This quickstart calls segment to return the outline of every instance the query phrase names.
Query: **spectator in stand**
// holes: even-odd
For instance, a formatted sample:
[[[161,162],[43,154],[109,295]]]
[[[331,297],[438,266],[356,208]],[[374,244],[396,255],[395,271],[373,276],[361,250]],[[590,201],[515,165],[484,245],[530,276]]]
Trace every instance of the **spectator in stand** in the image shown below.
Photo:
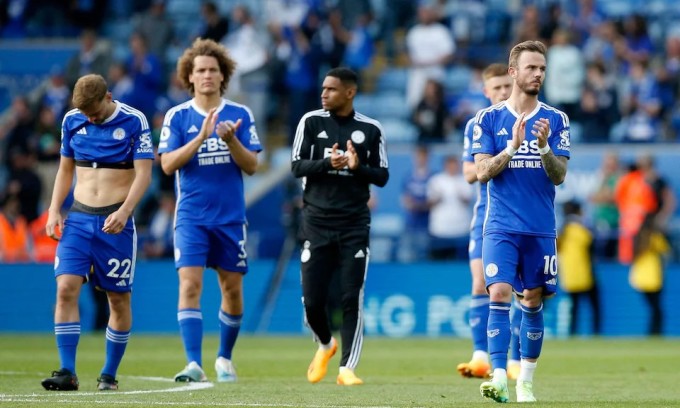
[[[110,56],[105,47],[98,45],[96,31],[92,29],[84,29],[80,35],[80,49],[77,54],[73,55],[67,63],[64,74],[68,88],[72,89],[77,79],[84,75],[93,73],[106,76],[110,62]]]
[[[1,199],[0,222],[0,263],[28,262],[30,259],[29,254],[28,239],[29,233],[27,220],[21,214],[21,204],[17,195],[9,189]]]
[[[617,30],[614,22],[610,20],[605,20],[591,30],[591,34],[582,46],[584,56],[587,63],[598,63],[602,64],[607,72],[613,73],[618,71],[617,64],[617,53],[616,49],[618,44],[622,43],[622,38]]]
[[[444,88],[441,83],[433,79],[428,79],[425,88],[423,97],[416,107],[412,116],[412,120],[418,129],[418,143],[440,143],[444,141],[445,137],[449,132],[451,128],[451,121],[449,117],[447,105],[444,100]]]
[[[409,74],[406,98],[406,102],[413,110],[422,98],[427,80],[431,78],[444,79],[446,65],[453,60],[455,49],[455,44],[450,32],[445,26],[438,22],[439,17],[435,12],[434,5],[423,4],[418,7],[418,23],[407,31],[406,42],[409,60]],[[427,48],[422,44],[428,44]]]
[[[667,37],[665,45],[665,50],[660,62],[656,69],[655,74],[660,89],[661,113],[662,117],[666,116],[671,112],[674,105],[680,95],[680,37]],[[671,141],[676,138],[670,137]]]
[[[148,50],[162,60],[166,57],[168,49],[174,38],[174,31],[172,22],[165,13],[165,8],[166,0],[152,0],[148,9],[135,15],[132,20],[132,25],[134,31],[142,34],[148,41]]]
[[[661,105],[659,87],[654,76],[648,68],[648,63],[641,61],[633,61],[630,66],[630,85],[628,91],[623,95],[624,127],[623,140],[629,142],[653,142],[660,140],[661,130]]]
[[[405,212],[405,230],[399,242],[398,260],[402,262],[411,262],[425,259],[428,255],[429,243],[428,229],[430,208],[427,195],[428,183],[432,175],[430,168],[428,147],[424,145],[418,145],[414,151],[412,168],[403,180],[401,199],[401,205]]]
[[[77,29],[81,29],[85,28],[94,29],[101,27],[107,10],[108,0],[72,0],[67,2],[68,4],[68,15],[70,23]]]
[[[375,50],[374,45],[374,40],[371,34],[370,29],[371,15],[367,13],[358,15],[351,29],[348,33],[348,40],[343,59],[343,64],[361,75],[363,71],[370,67]]]
[[[575,14],[571,20],[571,24],[572,32],[577,36],[576,41],[577,44],[582,45],[589,39],[595,28],[605,21],[604,15],[594,0],[579,0]]]
[[[536,40],[540,38],[540,32],[541,28],[540,23],[539,9],[534,5],[528,5],[521,10],[521,19],[517,19],[514,21],[513,34],[513,39],[512,43],[514,44],[530,40]]]
[[[203,18],[203,25],[199,34],[198,37],[205,39],[211,39],[217,42],[221,42],[222,40],[229,31],[229,20],[224,17],[220,14],[220,11],[215,3],[211,1],[207,1],[201,5],[201,14]]]
[[[544,87],[548,103],[565,113],[573,121],[578,121],[579,105],[585,79],[585,65],[583,55],[580,49],[572,44],[569,32],[562,29],[557,29],[552,38],[552,45],[548,48],[547,61],[548,67]]]
[[[590,196],[590,201],[593,205],[593,210],[592,214],[595,230],[595,252],[598,257],[608,259],[615,259],[617,254],[618,238],[617,238],[619,223],[619,212],[615,198],[615,193],[617,185],[621,176],[621,170],[618,155],[610,152],[604,155],[600,169],[598,172],[598,185],[597,190]]]
[[[35,171],[35,153],[18,148],[14,148],[9,153],[10,170],[8,187],[9,186],[11,192],[16,194],[20,202],[21,214],[29,223],[38,218],[41,195],[43,190],[40,178]]]
[[[129,105],[129,103],[134,91],[134,84],[132,79],[128,74],[127,69],[125,64],[121,62],[114,62],[109,68],[107,78],[107,82],[109,85],[113,99]]]
[[[617,51],[619,56],[623,61],[622,69],[623,73],[628,73],[632,63],[638,62],[647,65],[650,61],[654,48],[653,43],[648,33],[646,20],[641,14],[633,14],[626,17],[623,24],[624,32],[624,41],[617,45]]]
[[[0,129],[0,141],[4,139],[4,155],[7,170],[11,169],[9,152],[18,149],[25,151],[31,151],[35,149],[34,137],[32,137],[35,124],[35,116],[29,104],[28,98],[24,96],[17,96],[12,101],[9,112],[8,119]]]
[[[174,251],[174,243],[173,239],[174,233],[174,225],[175,199],[174,194],[166,192],[161,194],[157,212],[153,215],[149,226],[147,238],[144,243],[143,248],[144,256],[148,258],[172,258]]]
[[[547,9],[547,18],[545,22],[541,24],[539,38],[543,39],[548,44],[552,46],[555,42],[550,42],[555,40],[554,36],[557,30],[564,30],[567,24],[567,19],[563,12],[561,5],[558,3],[551,3]]]
[[[38,122],[35,129],[33,138],[37,141],[37,155],[38,165],[36,169],[42,185],[42,191],[47,192],[46,194],[42,194],[41,203],[41,207],[45,208],[49,207],[50,199],[49,192],[53,190],[55,178],[54,176],[58,170],[60,157],[61,136],[60,127],[52,109],[47,106],[42,106],[38,115]]]
[[[404,51],[404,45],[403,38],[400,34],[407,30],[407,28],[411,27],[414,20],[414,16],[417,15],[416,8],[416,2],[409,0],[391,0],[388,5],[386,4],[382,14],[381,29],[380,38],[384,41],[387,60],[391,62]]]
[[[464,178],[459,160],[456,156],[447,156],[444,161],[444,170],[436,174],[429,180],[427,188],[427,197],[430,208],[429,226],[430,240],[430,258],[436,260],[444,260],[449,259],[466,260],[469,241],[469,227],[472,216],[470,204],[473,198],[473,188]]]
[[[618,106],[618,95],[614,78],[606,74],[604,65],[599,62],[594,62],[587,65],[585,83],[580,103],[580,121],[583,129],[582,138],[584,142],[608,142],[612,127],[618,122],[620,116]]]
[[[268,58],[266,46],[266,40],[258,30],[254,19],[249,9],[242,5],[237,5],[232,10],[231,15],[235,28],[224,39],[222,43],[229,51],[232,58],[238,62],[233,76],[227,91],[227,96],[232,99],[249,107],[253,113],[254,117],[259,119],[258,130],[261,143],[266,146],[267,128],[267,107],[269,80],[267,69]]]
[[[50,76],[45,87],[41,92],[41,105],[49,107],[53,112],[56,118],[60,121],[69,105],[71,92],[67,85],[63,68],[56,66],[50,70]]]
[[[145,114],[147,120],[152,118],[155,108],[155,102],[160,94],[161,86],[164,82],[163,70],[161,62],[158,56],[148,50],[146,39],[142,33],[136,32],[131,35],[129,40],[131,55],[126,63],[127,70],[134,84],[132,92],[129,96],[130,105],[135,107]]]

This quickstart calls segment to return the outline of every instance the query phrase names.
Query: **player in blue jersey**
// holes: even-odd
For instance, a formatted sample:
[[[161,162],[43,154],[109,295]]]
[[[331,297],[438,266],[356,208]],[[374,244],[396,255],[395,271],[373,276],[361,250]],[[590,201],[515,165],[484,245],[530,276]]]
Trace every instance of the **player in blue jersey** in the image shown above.
[[[110,312],[106,334],[106,360],[98,381],[98,390],[117,390],[116,374],[127,344],[131,327],[131,292],[135,270],[136,250],[136,233],[132,212],[151,182],[151,167],[154,154],[148,122],[141,112],[127,105],[113,100],[104,78],[98,75],[86,75],[79,79],[74,86],[72,102],[75,108],[65,115],[62,125],[61,159],[56,178],[46,226],[47,235],[57,239],[56,228],[60,228],[63,233],[57,248],[54,267],[57,284],[55,316],[55,332],[61,367],[41,383],[45,389],[62,391],[77,390],[79,386],[76,370],[76,352],[81,330],[78,301],[82,285],[88,281],[107,294]],[[59,211],[70,190],[75,173],[76,179],[73,205],[64,221]]]
[[[472,289],[469,313],[469,321],[473,343],[473,352],[472,359],[468,362],[460,363],[457,367],[457,371],[464,377],[487,378],[492,370],[489,361],[486,328],[489,312],[489,296],[486,291],[482,259],[482,236],[483,222],[486,210],[486,186],[479,183],[477,187],[477,199],[474,206],[474,214],[471,223],[469,249],[469,261],[472,278]],[[482,73],[485,96],[494,104],[504,101],[509,97],[512,89],[512,80],[509,75],[507,65],[496,63],[488,66]],[[474,159],[471,152],[472,131],[474,126],[474,118],[471,118],[466,125],[464,133],[464,146],[462,159],[464,176],[469,183],[478,182]],[[512,366],[516,373],[519,369],[519,360],[516,365]]]
[[[236,374],[232,361],[232,352],[240,329],[243,313],[242,284],[243,275],[247,273],[245,200],[242,172],[253,175],[258,167],[257,154],[261,149],[253,116],[249,108],[222,98],[237,63],[228,56],[226,49],[214,41],[198,39],[186,50],[177,63],[177,77],[194,98],[172,108],[166,113],[160,138],[159,149],[163,171],[168,175],[175,173],[177,201],[175,224],[175,263],[179,276],[178,322],[188,365],[174,377],[176,381],[206,381],[207,377],[202,367],[202,354],[203,320],[200,305],[204,267],[216,269],[221,293],[221,305],[218,314],[220,339],[215,368],[218,382],[236,382]]]
[[[556,235],[554,203],[555,187],[564,181],[570,152],[569,120],[564,113],[539,101],[538,95],[545,76],[546,64],[546,47],[539,41],[527,41],[514,46],[510,53],[508,71],[513,80],[513,90],[508,100],[480,111],[476,116],[473,132],[472,147],[479,182],[487,182],[488,204],[484,223],[483,258],[486,286],[490,296],[487,333],[494,380],[481,383],[480,390],[483,396],[501,402],[508,402],[507,375],[507,352],[511,337],[509,314],[513,291],[520,297],[522,316],[520,332],[521,364],[516,386],[518,402],[536,401],[533,392],[533,376],[541,349],[544,335],[543,298],[554,294],[557,286]]]

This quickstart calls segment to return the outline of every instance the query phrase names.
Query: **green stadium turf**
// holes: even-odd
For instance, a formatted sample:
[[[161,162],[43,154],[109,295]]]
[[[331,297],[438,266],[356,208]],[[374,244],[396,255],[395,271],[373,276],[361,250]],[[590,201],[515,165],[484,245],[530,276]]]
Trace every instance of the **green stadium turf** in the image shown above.
[[[84,335],[80,342],[77,369],[81,387],[79,392],[60,393],[44,391],[39,382],[59,365],[53,336],[46,335],[0,335],[0,406],[35,407],[183,407],[194,406],[217,407],[298,407],[303,408],[340,407],[460,407],[493,406],[493,402],[483,400],[478,391],[480,380],[460,378],[454,368],[470,356],[470,340],[412,338],[404,339],[366,338],[361,363],[356,373],[366,382],[363,386],[343,387],[335,384],[339,354],[333,358],[327,377],[320,383],[312,385],[306,382],[306,369],[315,349],[314,343],[307,337],[265,337],[241,336],[234,351],[239,380],[237,384],[182,384],[171,382],[172,377],[185,364],[179,336],[137,335],[133,334],[119,372],[120,390],[116,392],[96,393],[96,379],[103,364],[104,335]],[[539,402],[531,407],[680,407],[680,341],[676,339],[574,339],[576,340],[546,340],[535,378],[534,389]],[[214,379],[213,363],[218,339],[211,336],[204,340],[204,365],[209,378]],[[515,398],[511,382],[511,403]]]

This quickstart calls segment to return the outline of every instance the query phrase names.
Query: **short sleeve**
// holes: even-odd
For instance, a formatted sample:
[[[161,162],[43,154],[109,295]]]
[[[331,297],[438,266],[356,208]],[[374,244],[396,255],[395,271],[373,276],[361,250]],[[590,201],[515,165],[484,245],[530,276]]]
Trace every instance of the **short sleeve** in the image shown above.
[[[71,132],[69,128],[69,116],[65,116],[62,122],[61,133],[61,143],[60,154],[65,157],[74,158],[74,151],[70,145],[71,137]]]
[[[472,139],[471,154],[474,155],[479,153],[495,155],[495,151],[494,140],[489,121],[489,115],[487,114],[480,119],[478,115],[475,119],[475,122],[472,127]]]
[[[182,130],[180,124],[180,117],[174,108],[166,113],[160,135],[159,140],[158,152],[159,154],[173,151],[181,147],[183,144]]]
[[[133,160],[154,159],[154,152],[151,134],[148,124],[145,118],[139,120],[138,125],[132,135],[133,141]]]
[[[564,156],[568,158],[570,157],[570,130],[568,117],[564,113],[560,113],[554,117],[553,121],[555,130],[552,132],[549,140],[549,144],[553,153],[557,156]]]
[[[237,136],[242,144],[247,150],[259,152],[262,148],[257,131],[254,118],[251,111],[247,108],[244,108],[244,114],[241,119],[243,121],[239,127]]]

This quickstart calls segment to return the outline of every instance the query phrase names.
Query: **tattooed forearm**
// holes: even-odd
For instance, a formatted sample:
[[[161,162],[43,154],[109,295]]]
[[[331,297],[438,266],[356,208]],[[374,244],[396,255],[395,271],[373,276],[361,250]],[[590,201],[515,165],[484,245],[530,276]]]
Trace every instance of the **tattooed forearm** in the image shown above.
[[[512,157],[503,151],[495,156],[492,156],[488,154],[475,154],[475,163],[477,172],[477,176],[480,182],[485,183],[505,169]]]
[[[550,151],[546,154],[541,156],[542,165],[546,173],[554,185],[559,185],[563,183],[566,176],[567,170],[567,158],[563,156],[555,156],[553,152]]]

